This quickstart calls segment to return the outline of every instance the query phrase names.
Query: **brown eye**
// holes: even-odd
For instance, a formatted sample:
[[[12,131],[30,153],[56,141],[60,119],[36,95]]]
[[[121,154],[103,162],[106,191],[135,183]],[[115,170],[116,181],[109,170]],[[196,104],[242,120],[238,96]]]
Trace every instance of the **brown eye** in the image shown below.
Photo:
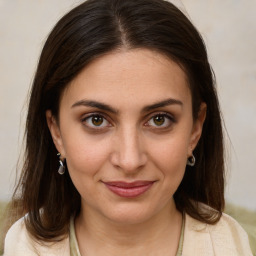
[[[175,124],[175,120],[170,114],[164,113],[160,113],[151,117],[147,123],[146,122],[146,126],[149,126],[155,128],[166,128],[171,127],[174,122]]]
[[[91,119],[91,121],[94,126],[98,126],[102,125],[103,121],[104,121],[103,117],[99,116],[93,116]]]
[[[105,128],[111,126],[110,124],[104,116],[97,114],[93,114],[89,116],[84,118],[82,121],[84,125],[88,126],[87,127],[96,129]]]
[[[153,121],[156,126],[161,126],[165,123],[166,119],[166,117],[162,115],[158,115],[154,117],[153,116]]]

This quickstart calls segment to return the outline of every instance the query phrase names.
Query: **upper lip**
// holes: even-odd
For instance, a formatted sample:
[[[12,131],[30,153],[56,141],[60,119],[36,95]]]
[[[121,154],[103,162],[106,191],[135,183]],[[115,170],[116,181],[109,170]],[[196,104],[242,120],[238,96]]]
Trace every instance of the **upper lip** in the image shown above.
[[[155,181],[138,180],[138,181],[129,182],[123,181],[114,181],[102,182],[105,184],[110,186],[114,186],[124,188],[130,188],[144,186],[149,185],[155,182]]]

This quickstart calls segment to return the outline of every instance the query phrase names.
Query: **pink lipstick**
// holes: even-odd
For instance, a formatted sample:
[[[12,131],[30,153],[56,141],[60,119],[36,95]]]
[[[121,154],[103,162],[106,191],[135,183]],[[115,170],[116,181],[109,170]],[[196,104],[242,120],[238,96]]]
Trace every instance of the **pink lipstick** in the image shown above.
[[[154,182],[155,181],[142,181],[128,182],[118,181],[114,181],[112,182],[104,182],[104,183],[108,189],[117,195],[121,197],[132,198],[137,197],[141,195],[150,189]]]

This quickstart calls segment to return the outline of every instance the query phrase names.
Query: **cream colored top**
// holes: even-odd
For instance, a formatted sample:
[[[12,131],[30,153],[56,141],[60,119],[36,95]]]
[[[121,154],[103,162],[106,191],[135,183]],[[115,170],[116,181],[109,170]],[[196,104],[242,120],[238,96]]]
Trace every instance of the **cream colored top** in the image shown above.
[[[223,215],[217,224],[213,225],[206,224],[192,218],[186,214],[185,219],[184,238],[182,256],[253,256],[250,248],[247,234],[235,220],[226,214]],[[29,236],[24,223],[24,217],[15,223],[10,229],[7,234],[5,241],[4,256],[38,256],[36,255],[45,256],[70,256],[70,240],[69,236],[59,243],[50,243],[38,244]]]

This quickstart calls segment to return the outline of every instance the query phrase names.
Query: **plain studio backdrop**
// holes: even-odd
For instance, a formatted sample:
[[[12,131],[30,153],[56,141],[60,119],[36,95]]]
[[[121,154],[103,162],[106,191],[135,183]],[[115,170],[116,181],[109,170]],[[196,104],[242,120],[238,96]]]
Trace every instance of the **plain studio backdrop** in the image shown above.
[[[217,78],[217,87],[222,111],[230,140],[226,135],[228,160],[227,165],[227,179],[226,198],[229,202],[252,209],[256,210],[256,90],[256,1],[232,0],[177,0],[172,1],[184,11],[202,34],[207,46],[210,60]],[[21,154],[27,103],[28,90],[31,85],[36,66],[42,46],[51,29],[62,15],[71,8],[82,2],[77,0],[0,0],[0,201],[9,201],[14,186],[17,160]]]

